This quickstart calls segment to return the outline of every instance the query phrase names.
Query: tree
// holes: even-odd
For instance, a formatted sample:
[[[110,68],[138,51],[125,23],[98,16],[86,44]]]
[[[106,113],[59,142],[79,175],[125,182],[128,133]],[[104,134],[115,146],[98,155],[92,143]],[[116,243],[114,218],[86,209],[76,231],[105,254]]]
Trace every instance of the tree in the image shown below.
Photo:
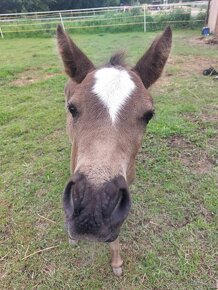
[[[5,13],[12,13],[41,11],[50,10],[65,10],[76,9],[91,8],[113,6],[118,6],[121,4],[129,5],[138,2],[135,0],[0,0],[0,14]],[[141,4],[145,3],[147,4],[151,4],[153,0],[138,0]],[[180,0],[168,0],[168,3],[178,3]],[[181,0],[184,2],[191,1],[195,1],[193,0]]]
[[[56,2],[58,0],[1,0],[0,3],[0,14],[5,13],[14,13],[27,12],[42,11],[49,10],[49,8],[51,4]]]
[[[0,3],[0,14],[7,13],[20,12],[22,9],[22,5],[21,1],[17,0],[1,0]]]
[[[119,6],[120,4],[120,0],[0,0],[0,14],[5,13],[12,13],[41,11],[50,10],[65,10],[74,9],[93,8],[107,6]]]

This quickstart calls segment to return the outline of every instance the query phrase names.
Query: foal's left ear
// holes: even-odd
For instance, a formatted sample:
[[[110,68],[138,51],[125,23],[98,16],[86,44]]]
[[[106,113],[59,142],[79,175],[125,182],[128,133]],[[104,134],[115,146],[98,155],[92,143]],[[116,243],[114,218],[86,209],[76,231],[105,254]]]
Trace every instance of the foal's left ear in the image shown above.
[[[82,81],[86,76],[88,73],[94,69],[94,65],[92,63],[88,58],[75,44],[70,38],[64,31],[61,25],[58,25],[57,30],[57,41],[60,54],[62,58],[65,69],[65,71],[69,76],[71,78],[78,83],[82,82]]]
[[[142,56],[133,69],[140,77],[143,83],[146,88],[150,87],[160,76],[162,72],[169,55],[171,47],[172,41],[172,32],[170,27],[167,27],[163,33],[159,38],[155,39],[151,46],[146,53]]]

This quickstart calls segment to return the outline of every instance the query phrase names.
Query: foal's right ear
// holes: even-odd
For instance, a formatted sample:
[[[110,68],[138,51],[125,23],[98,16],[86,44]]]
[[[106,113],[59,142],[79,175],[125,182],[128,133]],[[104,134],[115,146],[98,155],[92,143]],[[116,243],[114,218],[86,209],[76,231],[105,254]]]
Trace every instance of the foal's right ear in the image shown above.
[[[75,44],[70,38],[64,31],[61,25],[58,25],[57,30],[57,42],[60,54],[65,68],[65,72],[69,75],[69,77],[76,81],[78,83],[82,82],[82,81],[90,71],[94,70],[94,66],[90,60],[88,58]]]

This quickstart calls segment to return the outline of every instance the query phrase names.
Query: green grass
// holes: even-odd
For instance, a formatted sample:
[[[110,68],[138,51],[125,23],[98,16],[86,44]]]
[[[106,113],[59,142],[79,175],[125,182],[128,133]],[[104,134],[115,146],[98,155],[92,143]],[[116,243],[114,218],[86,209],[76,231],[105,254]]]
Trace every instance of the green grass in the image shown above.
[[[123,227],[120,235],[125,274],[119,279],[113,276],[109,264],[110,258],[107,245],[83,242],[74,248],[69,246],[64,228],[61,200],[62,191],[69,177],[70,146],[65,131],[65,115],[63,90],[66,80],[57,57],[54,39],[1,39],[0,99],[0,146],[1,170],[0,184],[1,192],[0,213],[1,229],[0,266],[0,289],[171,289],[214,289],[217,276],[216,250],[217,246],[217,163],[217,99],[218,83],[211,78],[202,76],[202,70],[210,66],[218,64],[217,48],[196,44],[193,40],[198,35],[198,31],[182,31],[174,33],[173,50],[164,75],[151,89],[155,101],[156,117],[149,125],[142,147],[137,158],[137,176],[134,184],[131,188],[133,203],[131,213]],[[124,33],[120,34],[76,35],[74,39],[96,64],[101,64],[107,61],[111,53],[124,47],[128,49],[128,62],[134,64],[155,36],[155,33]],[[38,250],[53,246],[57,247],[25,259],[24,257]]]

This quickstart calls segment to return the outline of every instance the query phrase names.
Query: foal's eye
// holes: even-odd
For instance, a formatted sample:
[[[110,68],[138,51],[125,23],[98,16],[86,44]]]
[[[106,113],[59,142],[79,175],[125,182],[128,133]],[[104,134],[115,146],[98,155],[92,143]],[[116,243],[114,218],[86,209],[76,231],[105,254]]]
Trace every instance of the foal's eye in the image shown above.
[[[148,111],[144,114],[142,118],[143,122],[147,123],[146,124],[151,120],[154,115],[154,111],[153,110],[149,110],[151,111]]]
[[[74,119],[76,117],[80,114],[79,113],[75,105],[71,104],[68,104],[68,109]]]

